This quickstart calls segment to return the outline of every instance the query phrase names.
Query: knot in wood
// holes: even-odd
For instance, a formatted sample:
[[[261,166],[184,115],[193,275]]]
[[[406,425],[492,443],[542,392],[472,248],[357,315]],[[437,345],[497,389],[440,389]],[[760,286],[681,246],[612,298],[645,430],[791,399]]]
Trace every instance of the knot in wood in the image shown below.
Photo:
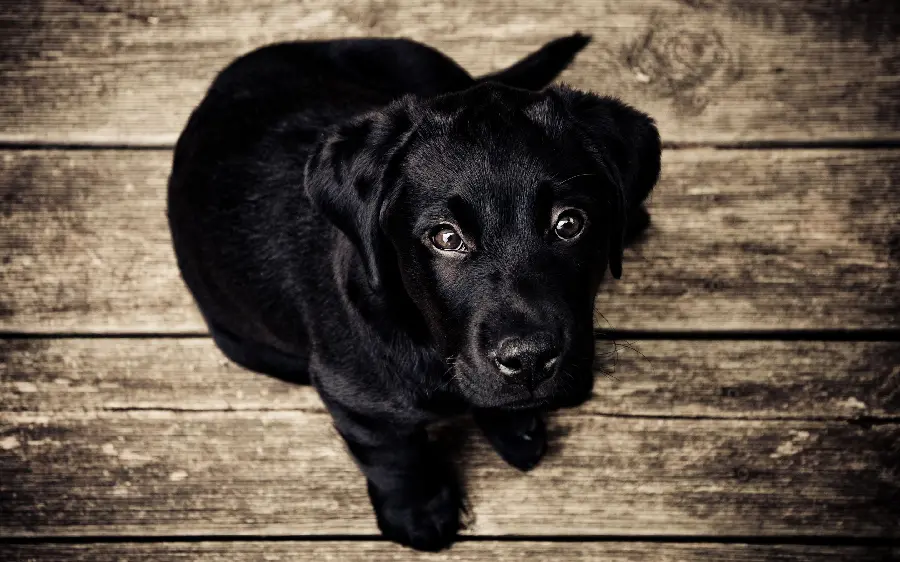
[[[660,95],[672,98],[679,113],[690,115],[700,114],[715,96],[740,78],[740,64],[735,51],[728,48],[722,34],[714,29],[697,29],[684,23],[664,21],[660,18],[650,20],[648,30],[635,42],[625,49],[626,62],[639,82],[646,83]]]

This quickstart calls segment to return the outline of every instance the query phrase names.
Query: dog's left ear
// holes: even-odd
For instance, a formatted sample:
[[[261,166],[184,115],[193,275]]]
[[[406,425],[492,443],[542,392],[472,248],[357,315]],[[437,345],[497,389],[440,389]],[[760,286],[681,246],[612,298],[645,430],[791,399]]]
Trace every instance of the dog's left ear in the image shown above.
[[[621,276],[627,216],[636,210],[651,192],[659,177],[661,156],[661,144],[658,131],[653,120],[647,115],[613,98],[599,96],[560,85],[551,87],[550,91],[560,97],[583,135],[586,147],[595,157],[599,165],[619,188],[615,205],[617,214],[613,219],[609,257],[609,267],[612,274],[618,280]]]
[[[304,175],[304,187],[313,204],[321,213],[350,239],[361,257],[370,284],[374,290],[380,289],[382,279],[380,268],[385,247],[382,239],[380,214],[396,183],[398,165],[414,127],[408,109],[411,99],[403,98],[383,109],[353,119],[330,129],[316,145],[307,160]]]

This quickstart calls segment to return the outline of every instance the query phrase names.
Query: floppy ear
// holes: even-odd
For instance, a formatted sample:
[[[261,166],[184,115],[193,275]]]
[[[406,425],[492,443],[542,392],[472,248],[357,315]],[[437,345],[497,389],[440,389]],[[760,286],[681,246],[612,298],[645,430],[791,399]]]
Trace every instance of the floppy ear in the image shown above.
[[[579,91],[560,85],[552,88],[563,100],[570,114],[582,132],[587,149],[594,154],[597,161],[619,188],[615,204],[617,216],[613,220],[609,261],[610,272],[618,280],[621,276],[623,251],[627,217],[641,205],[657,182],[660,170],[661,146],[658,130],[650,117],[616,99]]]
[[[370,284],[375,291],[381,287],[380,269],[382,254],[385,250],[380,225],[381,208],[395,185],[397,166],[414,126],[407,110],[409,100],[403,99],[381,110],[367,114],[331,128],[315,146],[306,163],[304,178],[304,187],[314,206],[351,240],[361,257]]]

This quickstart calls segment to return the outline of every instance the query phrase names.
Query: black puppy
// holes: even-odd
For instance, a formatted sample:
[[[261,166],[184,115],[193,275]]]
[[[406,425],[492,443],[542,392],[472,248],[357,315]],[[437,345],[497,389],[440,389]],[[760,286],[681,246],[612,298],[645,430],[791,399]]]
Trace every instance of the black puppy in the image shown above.
[[[578,34],[554,41],[509,69],[476,80],[438,51],[407,40],[350,40],[290,43],[266,47],[238,59],[218,76],[177,142],[167,208],[179,266],[221,350],[234,361],[256,371],[315,385],[364,475],[381,531],[393,541],[432,551],[450,544],[458,531],[461,494],[450,463],[428,440],[424,426],[442,416],[469,410],[501,457],[522,471],[534,467],[547,447],[540,411],[583,403],[592,391],[593,299],[607,267],[619,278],[627,217],[637,211],[658,178],[661,142],[651,119],[618,101],[560,86],[545,87],[590,39]]]

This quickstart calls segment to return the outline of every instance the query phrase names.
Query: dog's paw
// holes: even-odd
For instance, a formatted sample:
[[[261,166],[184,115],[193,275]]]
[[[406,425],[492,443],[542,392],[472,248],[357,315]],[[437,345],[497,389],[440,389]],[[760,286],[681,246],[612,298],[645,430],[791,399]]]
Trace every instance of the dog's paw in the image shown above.
[[[476,414],[475,419],[491,445],[508,464],[522,471],[528,471],[534,468],[546,453],[547,447],[546,427],[543,420],[537,412],[482,412]]]
[[[456,537],[460,528],[461,499],[458,486],[451,481],[439,485],[433,494],[414,494],[407,491],[384,494],[369,484],[369,493],[374,507],[379,528],[384,536],[390,540],[415,549],[425,551],[439,551],[451,545]]]

